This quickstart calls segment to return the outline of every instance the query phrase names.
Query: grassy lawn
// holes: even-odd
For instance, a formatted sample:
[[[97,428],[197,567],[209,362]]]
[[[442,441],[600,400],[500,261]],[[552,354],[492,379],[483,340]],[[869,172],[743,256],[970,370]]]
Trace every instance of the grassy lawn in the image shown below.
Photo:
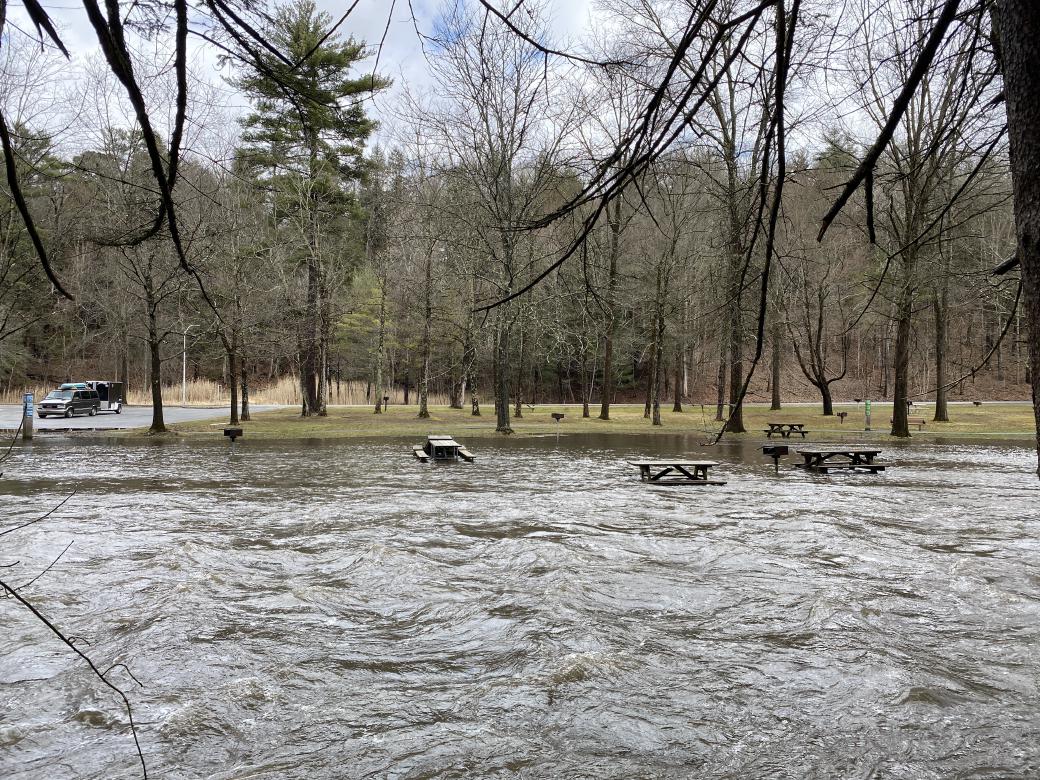
[[[481,417],[472,417],[468,409],[432,408],[430,419],[418,419],[416,406],[392,406],[384,413],[376,416],[370,407],[338,407],[329,407],[328,417],[301,418],[295,408],[255,414],[253,420],[242,424],[247,438],[272,439],[384,437],[414,436],[417,442],[432,433],[447,433],[466,439],[496,436],[493,409],[485,408]],[[642,405],[616,405],[611,408],[611,421],[597,420],[598,407],[592,408],[592,418],[582,419],[580,405],[545,405],[523,409],[523,418],[511,421],[516,436],[556,433],[556,425],[549,414],[562,411],[567,417],[558,425],[561,435],[596,433],[642,434],[714,434],[720,425],[714,419],[714,407],[687,406],[682,414],[662,409],[662,426],[653,426],[643,416]],[[762,404],[745,407],[745,425],[749,431],[740,437],[762,439],[766,421],[804,422],[811,441],[846,438],[888,438],[892,404],[872,404],[872,431],[865,434],[863,405],[837,404],[834,411],[849,413],[843,424],[838,417],[823,417],[818,406],[789,406],[775,413]],[[1030,403],[993,403],[980,406],[950,405],[950,423],[932,423],[933,406],[919,404],[910,415],[928,420],[920,432],[912,427],[913,438],[922,439],[951,436],[1031,437],[1035,435],[1033,412]],[[220,437],[227,420],[180,423],[170,429],[185,437]]]

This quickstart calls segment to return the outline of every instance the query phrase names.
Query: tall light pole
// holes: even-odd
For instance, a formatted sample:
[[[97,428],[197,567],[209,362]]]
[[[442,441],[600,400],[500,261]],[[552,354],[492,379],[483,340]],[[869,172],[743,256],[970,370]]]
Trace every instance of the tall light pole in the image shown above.
[[[188,332],[197,325],[192,324],[187,326],[183,332],[182,337],[182,407],[186,406],[186,337]]]

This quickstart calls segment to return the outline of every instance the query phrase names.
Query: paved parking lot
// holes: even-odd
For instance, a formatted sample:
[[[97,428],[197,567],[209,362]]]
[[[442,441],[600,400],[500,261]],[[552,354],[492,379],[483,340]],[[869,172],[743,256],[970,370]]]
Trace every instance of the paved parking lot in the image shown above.
[[[121,414],[102,412],[93,417],[85,415],[71,418],[53,417],[42,419],[34,416],[34,430],[64,430],[119,429],[147,427],[151,424],[152,412],[151,406],[124,407]],[[226,418],[229,412],[227,407],[191,407],[167,406],[163,409],[166,424],[199,420]],[[0,405],[0,430],[14,430],[20,425],[21,407],[17,405]],[[276,408],[272,406],[252,406],[251,410],[257,412]]]

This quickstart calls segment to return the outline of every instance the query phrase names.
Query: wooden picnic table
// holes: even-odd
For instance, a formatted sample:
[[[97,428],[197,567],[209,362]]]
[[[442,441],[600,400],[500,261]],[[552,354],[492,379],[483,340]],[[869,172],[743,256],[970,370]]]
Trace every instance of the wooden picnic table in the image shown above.
[[[763,431],[767,436],[767,438],[771,438],[773,434],[777,434],[784,438],[789,438],[794,434],[800,434],[803,440],[808,432],[804,428],[805,423],[767,422],[768,428]]]
[[[885,470],[886,465],[875,463],[875,458],[881,453],[881,449],[870,446],[834,444],[835,445],[801,449],[797,451],[804,457],[804,462],[796,466],[812,471],[825,474],[832,470],[864,470],[873,473]]]
[[[710,479],[709,470],[719,463],[712,461],[694,461],[673,459],[662,461],[629,461],[630,465],[639,467],[642,480],[655,484],[684,484],[725,485],[726,481]]]
[[[471,462],[475,461],[475,456],[450,436],[446,435],[429,435],[425,445],[413,445],[413,455],[422,462],[426,462],[431,459],[438,461],[444,461],[455,460],[459,458]]]

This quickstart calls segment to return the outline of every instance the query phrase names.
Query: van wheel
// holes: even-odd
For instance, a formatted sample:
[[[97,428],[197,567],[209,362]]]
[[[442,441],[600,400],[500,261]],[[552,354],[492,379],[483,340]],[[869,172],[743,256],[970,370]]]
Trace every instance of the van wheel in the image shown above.
[[[71,418],[73,415],[73,410],[74,409],[70,408],[65,411],[64,416],[66,418]]]
[[[121,412],[121,405],[116,407],[115,412],[116,414],[120,414]]]
[[[42,413],[38,415],[40,417],[38,418],[44,419],[48,416]]]
[[[94,417],[97,413],[97,408],[95,407],[91,407],[89,412],[89,416]]]

